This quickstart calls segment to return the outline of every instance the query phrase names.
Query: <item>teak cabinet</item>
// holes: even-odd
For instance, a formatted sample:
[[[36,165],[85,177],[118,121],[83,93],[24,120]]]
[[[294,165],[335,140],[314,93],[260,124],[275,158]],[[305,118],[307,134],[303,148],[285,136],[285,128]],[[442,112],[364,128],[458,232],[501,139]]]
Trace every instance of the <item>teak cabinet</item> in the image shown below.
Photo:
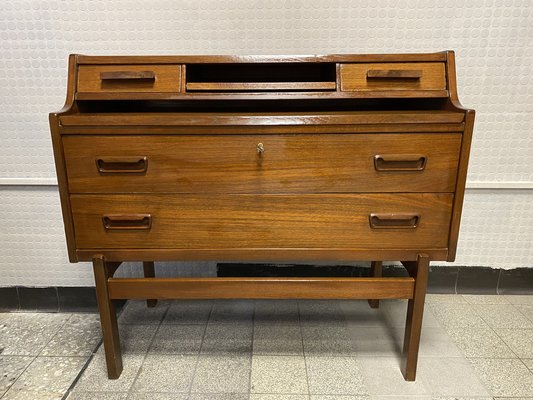
[[[159,299],[239,298],[368,299],[374,308],[382,298],[409,298],[404,344],[404,379],[414,381],[429,265],[430,260],[453,261],[455,257],[475,111],[462,108],[457,97],[454,52],[424,54],[293,56],[70,56],[67,101],[62,111],[49,115],[70,261],[93,261],[109,378],[117,378],[123,368],[113,299],[147,299],[150,307]],[[313,261],[372,260],[370,278],[155,278],[153,262],[165,260]],[[122,261],[143,261],[145,278],[117,278],[113,276]],[[402,261],[410,277],[386,278],[381,276],[382,260]]]

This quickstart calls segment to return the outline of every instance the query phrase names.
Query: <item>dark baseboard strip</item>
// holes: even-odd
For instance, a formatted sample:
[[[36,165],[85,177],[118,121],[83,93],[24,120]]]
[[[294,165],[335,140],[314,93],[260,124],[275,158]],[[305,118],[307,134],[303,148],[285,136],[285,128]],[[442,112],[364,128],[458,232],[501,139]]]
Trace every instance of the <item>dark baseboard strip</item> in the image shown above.
[[[428,285],[428,293],[453,294],[480,294],[533,295],[533,268],[519,268],[508,270],[479,267],[431,266]],[[11,311],[67,312],[97,312],[96,296],[94,287],[19,287],[0,287],[0,312]],[[217,267],[219,277],[243,276],[248,277],[260,276],[287,277],[293,276],[308,277],[325,277],[330,276],[361,277],[368,276],[369,272],[368,266],[333,266],[258,264],[241,264],[219,263]],[[406,276],[406,270],[399,266],[384,266],[383,271],[383,276]]]
[[[502,294],[517,295],[522,294],[533,295],[533,268],[519,268],[507,270],[473,266],[431,266],[428,283],[428,293],[441,294]],[[259,276],[288,277],[293,276],[318,277],[322,276],[355,277],[369,276],[369,266],[358,265],[354,266],[331,266],[259,264],[219,263],[217,266],[218,276],[246,276],[250,277]],[[402,266],[384,266],[383,276],[406,276],[406,271]]]

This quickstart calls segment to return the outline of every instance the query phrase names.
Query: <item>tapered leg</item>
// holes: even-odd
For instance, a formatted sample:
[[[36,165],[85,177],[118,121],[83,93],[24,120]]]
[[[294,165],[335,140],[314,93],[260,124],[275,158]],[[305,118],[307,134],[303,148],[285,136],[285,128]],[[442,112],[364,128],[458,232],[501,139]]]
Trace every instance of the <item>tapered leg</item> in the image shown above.
[[[370,275],[373,277],[381,277],[382,275],[382,261],[372,261],[371,264],[371,271]],[[379,308],[379,299],[369,299],[368,301],[370,305],[371,308]]]
[[[143,263],[144,275],[145,278],[154,278],[155,276],[155,269],[154,262],[152,261],[144,261]],[[155,307],[157,303],[157,299],[147,299],[147,307]]]
[[[416,262],[402,262],[411,276],[415,279],[414,296],[408,302],[402,361],[402,371],[406,381],[414,381],[416,377],[416,373],[423,314],[429,269],[429,256],[423,254],[419,254]]]
[[[114,304],[112,300],[110,300],[109,295],[107,282],[108,278],[112,276],[116,267],[107,263],[102,255],[97,255],[93,257],[93,265],[96,288],[96,292],[101,324],[108,375],[109,379],[115,379],[119,378],[123,368],[116,312]]]

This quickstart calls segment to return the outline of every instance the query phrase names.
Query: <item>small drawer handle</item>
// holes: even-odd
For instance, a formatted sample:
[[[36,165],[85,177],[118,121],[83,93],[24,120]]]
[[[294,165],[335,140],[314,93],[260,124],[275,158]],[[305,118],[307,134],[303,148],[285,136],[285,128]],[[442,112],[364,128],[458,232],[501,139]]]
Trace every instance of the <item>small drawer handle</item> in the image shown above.
[[[100,73],[100,78],[102,81],[107,80],[155,80],[155,72],[151,71],[106,71]]]
[[[104,174],[129,174],[146,173],[148,166],[148,160],[146,156],[141,156],[137,157],[116,157],[96,158],[96,165],[99,173]]]
[[[418,214],[404,213],[399,213],[381,214],[371,213],[369,216],[369,221],[371,229],[394,229],[398,228],[407,229],[412,229],[417,228],[420,221],[420,217]]]
[[[393,154],[389,155],[374,155],[374,167],[376,171],[385,172],[392,171],[423,171],[426,166],[428,157],[425,155],[398,155]]]
[[[410,79],[419,80],[422,76],[422,70],[415,70],[393,69],[389,69],[385,70],[367,70],[367,79]]]
[[[147,230],[151,229],[152,222],[152,218],[150,214],[127,214],[129,215],[121,214],[109,214],[102,217],[103,224],[106,230]]]

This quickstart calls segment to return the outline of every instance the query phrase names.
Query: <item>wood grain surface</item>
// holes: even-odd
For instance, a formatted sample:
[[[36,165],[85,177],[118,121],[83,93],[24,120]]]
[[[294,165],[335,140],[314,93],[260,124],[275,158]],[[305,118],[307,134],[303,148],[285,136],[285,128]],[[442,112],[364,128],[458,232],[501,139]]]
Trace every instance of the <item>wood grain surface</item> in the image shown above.
[[[446,90],[445,63],[367,63],[341,64],[340,70],[341,78],[341,90],[346,91],[363,91],[386,90],[392,91],[399,90]],[[404,78],[405,75],[414,76],[414,71],[420,72],[420,79]],[[368,76],[369,71],[380,71],[381,73],[373,72]],[[410,72],[402,74],[402,70]],[[371,75],[380,75],[380,77],[374,76]],[[416,98],[416,93],[412,95]]]
[[[181,80],[181,65],[140,65],[95,65],[79,66],[78,71],[78,83],[77,81],[78,92],[93,93],[118,92],[172,92],[179,93]],[[153,74],[156,79],[142,79],[143,76],[151,76]],[[117,79],[110,79],[113,75]],[[138,73],[153,73],[151,74],[140,74]],[[129,75],[130,79],[124,79]]]
[[[399,249],[414,248],[446,248],[451,214],[452,194],[378,194],[320,195],[316,194],[300,195],[178,195],[168,194],[130,195],[71,195],[71,201],[78,248],[178,248],[201,249],[266,247],[279,248],[379,248]],[[414,229],[391,228],[371,229],[369,219],[370,213],[414,213],[419,215],[418,227]],[[134,215],[151,214],[151,230],[106,230],[102,219],[105,214]]]
[[[120,136],[103,135],[83,136],[63,136],[63,143],[71,193],[175,192],[180,193],[337,193],[364,192],[454,192],[461,139],[461,134],[378,134],[268,135],[208,135],[188,136],[170,135]],[[115,160],[130,160],[134,167],[144,158],[146,170],[131,167],[124,163],[122,173],[117,167],[109,173],[99,172],[99,165],[121,165]],[[402,170],[402,162],[417,161],[422,156],[427,160],[423,170],[417,171]],[[377,171],[374,160],[377,155],[386,160],[388,171]],[[265,151],[259,154],[256,148],[260,142]]]

